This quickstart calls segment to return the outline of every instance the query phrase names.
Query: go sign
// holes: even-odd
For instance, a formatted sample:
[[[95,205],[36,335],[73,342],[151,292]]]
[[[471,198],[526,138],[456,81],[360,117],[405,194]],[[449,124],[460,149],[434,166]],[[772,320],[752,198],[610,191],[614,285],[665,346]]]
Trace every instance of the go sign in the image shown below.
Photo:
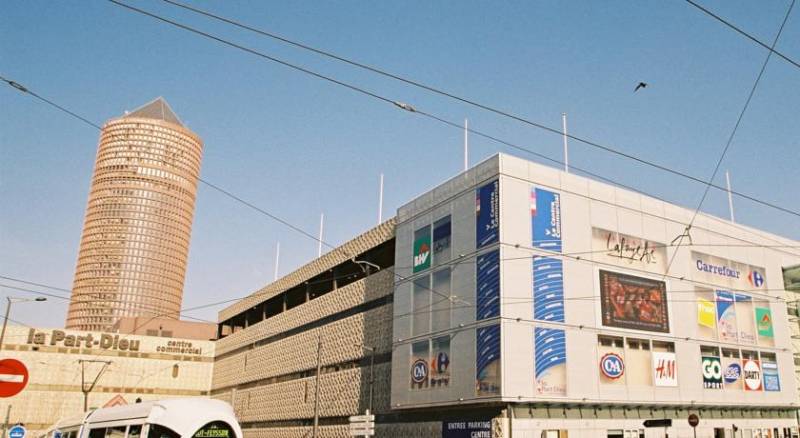
[[[709,389],[722,389],[722,380],[723,376],[721,363],[719,358],[703,356],[702,363],[703,387]]]
[[[624,363],[622,358],[618,355],[614,353],[607,353],[600,359],[600,369],[603,375],[610,379],[619,379],[624,373]]]

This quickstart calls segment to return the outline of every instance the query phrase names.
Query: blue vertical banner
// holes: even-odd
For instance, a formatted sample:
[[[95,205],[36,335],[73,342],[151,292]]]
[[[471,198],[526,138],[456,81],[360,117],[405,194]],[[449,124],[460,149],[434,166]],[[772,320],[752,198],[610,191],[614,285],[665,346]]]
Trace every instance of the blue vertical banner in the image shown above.
[[[495,395],[500,395],[500,379],[501,375],[500,360],[500,324],[493,325],[476,329],[476,395],[480,396]]]
[[[543,395],[566,395],[566,342],[564,330],[542,327],[534,327],[534,356],[536,392]],[[535,256],[533,260],[533,311],[534,319],[553,323],[565,323],[564,300],[563,262],[558,258]],[[560,253],[562,249],[561,213],[560,194],[546,190],[532,187],[530,193],[530,214],[533,248]]]
[[[564,330],[539,327],[536,327],[534,331],[535,355],[534,359],[536,364],[535,379],[537,392],[540,394],[559,395],[566,395],[566,343]]]
[[[560,194],[546,190],[537,188],[531,188],[530,199],[531,226],[532,228],[532,247],[557,252],[562,252],[561,211]]]
[[[549,395],[566,395],[566,343],[564,330],[539,327],[535,327],[534,332],[534,356],[536,389],[538,394]],[[533,273],[534,319],[550,322],[565,322],[564,307],[563,276],[563,265],[561,260],[548,257],[535,257],[533,261]]]
[[[500,188],[498,179],[481,187],[476,190],[476,248],[479,249],[485,246],[499,241],[500,217],[499,204]]]
[[[563,268],[562,261],[551,257],[534,257],[533,264],[533,279],[534,319],[555,322],[565,322],[564,311]]]
[[[476,320],[481,320],[500,316],[500,275],[499,250],[494,250],[477,257],[476,262],[477,267],[476,290],[477,303],[476,310]]]

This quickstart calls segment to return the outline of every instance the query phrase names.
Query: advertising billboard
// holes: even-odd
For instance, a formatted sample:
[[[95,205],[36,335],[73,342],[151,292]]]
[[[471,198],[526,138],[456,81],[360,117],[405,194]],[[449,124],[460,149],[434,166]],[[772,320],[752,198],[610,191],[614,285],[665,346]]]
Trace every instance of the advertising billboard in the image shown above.
[[[650,241],[645,239],[600,228],[592,228],[592,249],[600,251],[596,255],[597,260],[623,266],[631,266],[653,272],[666,272],[667,257],[665,244]]]
[[[738,360],[734,359],[726,359],[722,366],[724,367],[723,374],[723,389],[741,390],[743,385],[742,378],[742,368]]]
[[[654,377],[654,382],[655,386],[670,387],[674,387],[678,385],[676,354],[671,352],[655,351],[652,354]]]
[[[538,394],[557,395],[566,395],[566,343],[564,330],[536,327],[534,331],[535,355],[535,379]]]
[[[719,285],[723,287],[741,291],[750,290],[759,290],[766,289],[766,276],[764,268],[743,263],[733,261],[723,258],[694,251],[691,253],[693,265],[693,278],[707,283]]]
[[[561,253],[562,247],[560,194],[546,190],[537,188],[531,188],[530,197],[530,207],[532,234],[532,247]]]
[[[500,216],[499,203],[500,191],[498,179],[481,187],[476,190],[476,248],[479,249],[485,246],[499,241]]]
[[[762,338],[774,338],[774,332],[771,311],[769,308],[760,307],[756,307],[755,311],[756,315],[756,322],[757,326],[758,336]]]
[[[716,300],[718,333],[720,341],[733,342],[738,342],[738,338],[736,316],[734,304],[734,293],[719,290],[715,292]]]
[[[703,381],[703,387],[707,389],[722,389],[723,373],[721,361],[719,357],[703,356],[701,365]]]
[[[419,342],[411,344],[412,352],[410,360],[410,381],[411,389],[419,389],[428,388],[429,384],[429,367],[428,363],[429,357],[429,343],[427,340]]]
[[[476,263],[477,267],[476,290],[477,303],[476,310],[476,320],[480,320],[500,316],[500,266],[499,262],[500,250],[494,250],[476,257]]]
[[[760,362],[758,360],[748,359],[743,359],[743,373],[744,387],[746,391],[761,391],[763,386],[762,383],[762,374]]]
[[[778,368],[777,364],[773,362],[769,362],[765,360],[762,364],[763,380],[763,385],[764,391],[780,391],[780,385]]]
[[[565,322],[564,309],[563,272],[563,264],[561,260],[548,257],[535,257],[533,261],[533,309],[534,319],[547,321],[560,322]]]
[[[449,386],[450,378],[450,335],[436,338],[431,341],[432,347],[432,354],[430,366],[430,384],[432,388]]]
[[[430,226],[423,227],[415,232],[415,238],[413,244],[413,272],[416,273],[429,268],[431,265],[431,237]]]
[[[657,280],[608,271],[599,270],[602,320],[604,326],[616,327],[639,330],[658,332],[669,332],[669,324],[667,303],[666,286],[665,282]]]
[[[477,328],[476,330],[476,396],[482,396],[499,395],[501,382],[500,353],[500,324]]]

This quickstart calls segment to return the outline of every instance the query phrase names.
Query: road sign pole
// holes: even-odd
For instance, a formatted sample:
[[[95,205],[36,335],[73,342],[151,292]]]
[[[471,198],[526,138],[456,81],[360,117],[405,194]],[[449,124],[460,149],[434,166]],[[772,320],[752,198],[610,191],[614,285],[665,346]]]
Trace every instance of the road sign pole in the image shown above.
[[[0,438],[5,438],[6,436],[6,432],[8,428],[9,418],[10,420],[10,414],[12,406],[10,403],[7,408],[7,410],[4,423],[3,422],[2,433],[2,437]]]

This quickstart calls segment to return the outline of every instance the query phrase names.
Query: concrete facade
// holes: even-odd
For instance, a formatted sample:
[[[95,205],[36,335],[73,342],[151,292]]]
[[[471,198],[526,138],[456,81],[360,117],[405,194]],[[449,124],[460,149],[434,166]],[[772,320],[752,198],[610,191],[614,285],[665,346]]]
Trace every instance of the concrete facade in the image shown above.
[[[151,400],[180,397],[208,397],[213,366],[214,342],[206,341],[43,328],[8,325],[2,352],[5,358],[13,358],[23,363],[29,372],[28,384],[18,395],[0,399],[0,413],[10,412],[9,424],[24,423],[30,436],[38,436],[62,418],[71,418],[83,411],[84,396],[81,390],[81,361],[97,361],[83,363],[86,388],[100,374],[95,387],[88,395],[88,408],[134,403],[136,399]],[[105,360],[111,363],[103,370]]]
[[[781,268],[800,262],[797,242],[700,213],[687,233],[694,211],[622,189],[501,154],[427,192],[398,210],[396,234],[396,279],[392,352],[392,408],[407,415],[433,410],[478,407],[471,417],[440,415],[441,425],[492,418],[498,436],[530,437],[663,436],[693,436],[685,418],[691,411],[701,416],[697,437],[730,436],[734,423],[743,436],[782,436],[797,432],[798,399],[786,302],[793,297],[784,290]],[[644,430],[643,419],[672,418],[674,428]]]
[[[391,341],[392,297],[394,281],[393,261],[394,221],[389,220],[220,312],[220,339],[217,346],[211,397],[222,399],[233,405],[246,437],[311,437],[316,389],[316,371],[318,352],[321,366],[318,399],[320,437],[348,437],[347,417],[364,412],[369,406],[370,366],[371,355],[362,345],[375,349],[373,412],[387,412],[389,401],[389,360]],[[353,259],[371,264],[354,264]]]
[[[140,317],[124,317],[117,320],[111,328],[110,332],[125,334],[132,334],[149,336],[168,337],[201,340],[212,340],[216,339],[217,325],[213,323],[194,321],[179,320],[168,318]]]

